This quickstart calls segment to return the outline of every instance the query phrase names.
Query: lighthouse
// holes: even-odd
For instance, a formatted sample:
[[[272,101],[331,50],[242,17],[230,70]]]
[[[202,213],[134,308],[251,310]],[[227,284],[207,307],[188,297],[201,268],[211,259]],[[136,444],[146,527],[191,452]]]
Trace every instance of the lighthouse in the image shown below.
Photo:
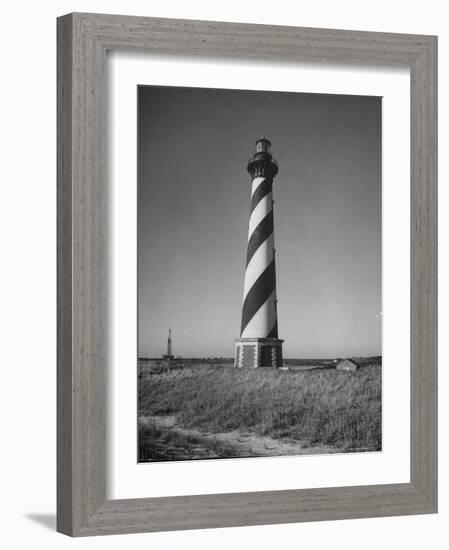
[[[167,343],[167,349],[166,354],[163,355],[163,359],[170,360],[174,359],[172,345],[172,332],[170,327],[169,329]]]
[[[275,257],[273,203],[273,181],[278,172],[278,166],[271,153],[271,142],[264,137],[256,141],[255,153],[248,162],[247,170],[251,178],[251,200],[242,311],[240,338],[236,340],[235,355],[235,366],[251,368],[264,367],[282,367],[282,342],[278,336]]]

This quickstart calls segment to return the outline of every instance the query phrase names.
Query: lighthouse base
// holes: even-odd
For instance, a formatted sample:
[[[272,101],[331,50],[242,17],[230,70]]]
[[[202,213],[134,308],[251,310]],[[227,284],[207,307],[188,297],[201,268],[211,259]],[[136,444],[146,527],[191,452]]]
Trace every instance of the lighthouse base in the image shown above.
[[[282,367],[282,346],[283,340],[274,338],[242,338],[236,340],[235,351],[235,362],[234,366],[238,368],[250,368],[269,367],[278,368]]]

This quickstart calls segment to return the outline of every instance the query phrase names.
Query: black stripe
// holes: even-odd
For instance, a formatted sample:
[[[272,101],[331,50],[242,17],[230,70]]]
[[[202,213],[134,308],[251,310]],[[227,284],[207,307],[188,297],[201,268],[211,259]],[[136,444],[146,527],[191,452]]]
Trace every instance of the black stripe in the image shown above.
[[[277,319],[273,327],[267,336],[267,338],[278,338],[278,328]]]
[[[262,183],[261,182],[252,196],[251,201],[250,214],[255,209],[257,205],[266,195],[272,191],[272,178],[266,178]]]
[[[271,210],[267,215],[258,225],[254,230],[248,242],[247,253],[246,265],[248,265],[251,259],[261,244],[273,233],[274,229],[274,224],[273,211]]]
[[[268,266],[255,282],[246,296],[243,304],[242,315],[241,334],[242,334],[247,325],[255,314],[266,301],[274,291],[276,283],[275,268],[275,261],[274,258]]]

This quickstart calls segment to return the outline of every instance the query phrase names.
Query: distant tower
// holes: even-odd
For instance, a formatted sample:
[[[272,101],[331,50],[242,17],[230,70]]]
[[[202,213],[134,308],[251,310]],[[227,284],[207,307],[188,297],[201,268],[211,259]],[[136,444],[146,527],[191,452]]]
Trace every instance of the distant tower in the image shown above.
[[[235,367],[282,367],[282,340],[278,339],[276,284],[274,239],[273,199],[272,188],[273,180],[278,172],[278,165],[271,156],[271,142],[264,137],[256,141],[256,151],[246,166],[252,180],[252,187],[244,291],[240,337],[236,342]]]
[[[171,328],[169,328],[168,338],[167,343],[167,353],[164,355],[163,356],[164,359],[168,359],[169,360],[174,358],[172,349],[172,345]]]

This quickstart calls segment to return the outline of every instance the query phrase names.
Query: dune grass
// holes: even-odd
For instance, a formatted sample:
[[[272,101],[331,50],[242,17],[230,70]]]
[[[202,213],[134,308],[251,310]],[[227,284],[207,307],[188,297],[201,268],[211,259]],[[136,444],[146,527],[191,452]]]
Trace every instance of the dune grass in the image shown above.
[[[187,368],[168,369],[154,373],[149,372],[139,380],[139,415],[176,415],[177,422],[183,427],[218,433],[237,429],[275,438],[300,441],[307,445],[332,445],[342,450],[381,450],[381,366],[366,367],[354,373],[341,372],[334,369],[303,372],[285,372],[272,369],[235,369],[231,367],[216,367],[204,366]]]
[[[139,462],[173,460],[187,460],[193,458],[226,458],[235,456],[235,451],[232,446],[227,445],[221,442],[203,438],[192,435],[186,435],[182,434],[177,431],[151,425],[139,425]],[[200,453],[197,451],[200,447]]]

